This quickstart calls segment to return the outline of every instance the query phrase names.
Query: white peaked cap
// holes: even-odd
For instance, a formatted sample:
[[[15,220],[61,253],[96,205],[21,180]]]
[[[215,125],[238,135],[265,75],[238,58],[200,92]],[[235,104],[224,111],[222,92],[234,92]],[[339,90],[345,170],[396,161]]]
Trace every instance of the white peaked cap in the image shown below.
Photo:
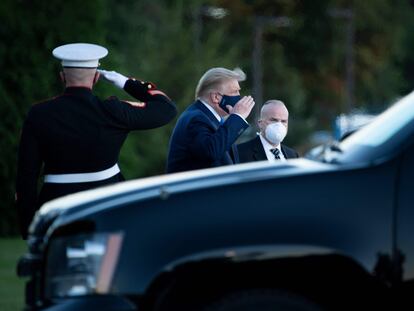
[[[52,52],[54,56],[62,61],[62,66],[65,67],[93,68],[97,68],[99,64],[99,59],[103,58],[108,54],[108,50],[101,46],[93,44],[85,43],[74,43],[60,46],[56,48]]]

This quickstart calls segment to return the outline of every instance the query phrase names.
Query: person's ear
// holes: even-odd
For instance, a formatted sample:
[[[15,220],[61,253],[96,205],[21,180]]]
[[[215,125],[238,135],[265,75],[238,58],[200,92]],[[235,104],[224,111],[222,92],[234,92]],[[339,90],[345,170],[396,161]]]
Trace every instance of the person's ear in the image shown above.
[[[217,104],[220,102],[220,97],[218,93],[216,92],[211,92],[210,95],[210,99],[212,103]]]
[[[59,73],[61,81],[65,84],[66,84],[65,73],[62,71],[59,72]]]
[[[260,119],[257,121],[257,125],[260,131],[264,130],[262,129],[263,121],[264,120]]]

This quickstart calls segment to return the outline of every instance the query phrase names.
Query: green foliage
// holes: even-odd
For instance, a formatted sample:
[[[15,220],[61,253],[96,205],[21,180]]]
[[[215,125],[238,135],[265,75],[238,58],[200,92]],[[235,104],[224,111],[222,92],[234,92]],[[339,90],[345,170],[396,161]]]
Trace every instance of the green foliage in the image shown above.
[[[303,140],[312,129],[329,129],[333,119],[338,113],[347,112],[346,102],[346,72],[345,65],[349,19],[333,12],[349,10],[353,13],[354,33],[355,40],[353,45],[355,89],[353,107],[358,108],[367,108],[371,110],[379,110],[392,99],[410,89],[413,71],[405,68],[413,68],[412,56],[408,54],[413,41],[413,14],[412,5],[406,1],[375,0],[361,1],[328,0],[310,1],[303,0],[289,1],[253,1],[245,0],[231,1],[224,0],[215,2],[231,9],[232,37],[237,43],[244,39],[242,46],[251,48],[252,44],[253,21],[256,16],[277,17],[288,17],[292,23],[287,27],[278,27],[272,24],[263,28],[263,52],[264,76],[263,80],[264,100],[271,98],[281,98],[290,109],[291,115],[298,122],[296,126],[303,127],[297,131],[305,135],[295,135],[292,140],[295,144],[302,144]],[[249,54],[252,50],[246,50],[244,59],[249,69],[252,62]],[[292,126],[288,138],[292,138]]]
[[[413,5],[404,0],[368,0],[364,1],[322,0],[315,1],[299,0],[292,1],[284,0],[267,1],[235,0],[188,1],[180,0],[95,0],[87,1],[5,0],[0,2],[0,16],[2,23],[0,30],[0,69],[0,151],[0,199],[0,235],[16,233],[16,217],[13,204],[16,158],[20,129],[25,115],[31,104],[60,93],[63,88],[58,78],[59,64],[51,55],[52,48],[62,44],[73,42],[89,42],[106,45],[111,53],[102,61],[103,68],[118,71],[126,75],[154,82],[174,100],[180,113],[193,101],[195,87],[201,75],[209,68],[220,66],[229,68],[240,67],[247,73],[247,80],[242,85],[242,95],[251,94],[253,83],[252,49],[254,20],[256,16],[287,17],[292,21],[288,27],[278,27],[270,24],[263,27],[263,100],[274,98],[283,100],[290,109],[290,128],[287,143],[296,147],[307,146],[307,137],[314,130],[329,129],[333,118],[339,113],[346,111],[346,97],[345,68],[347,28],[350,20],[331,13],[335,9],[352,9],[354,17],[355,40],[353,46],[355,81],[354,107],[379,110],[396,97],[411,90],[414,79],[414,58],[410,52],[414,41]],[[126,178],[132,178],[163,174],[168,143],[174,122],[166,126],[158,129],[131,133],[121,152],[120,163]],[[112,95],[124,98],[128,95],[104,82],[97,84],[95,91],[102,98]],[[213,5],[227,9],[227,16],[216,19],[206,10]]]
[[[356,3],[356,9],[359,13],[357,19],[356,66],[357,80],[360,86],[357,90],[357,95],[360,100],[360,106],[370,107],[383,106],[387,104],[391,98],[400,95],[407,84],[403,79],[401,61],[409,51],[403,44],[404,38],[411,27],[406,27],[412,23],[413,17],[412,8],[408,2],[404,1],[397,1],[390,5],[389,1],[384,0],[378,1],[371,0]]]
[[[197,32],[200,20],[200,2],[194,1],[189,5],[187,1],[136,1],[113,1],[111,15],[107,27],[113,30],[109,35],[109,43],[124,55],[120,60],[118,70],[135,77],[152,81],[162,90],[166,92],[177,105],[181,113],[194,99],[194,93],[196,85],[203,72],[214,66],[237,67],[236,48],[232,48],[224,52],[222,47],[226,39],[225,29],[218,29],[213,32],[207,32],[206,27],[211,25],[202,25],[201,32]],[[165,162],[169,138],[175,122],[167,126],[149,131],[133,133],[127,140],[122,151],[120,162],[126,177],[131,178],[162,174],[165,169]],[[125,14],[132,16],[139,16],[139,18],[124,18]]]
[[[0,250],[1,248],[0,257],[0,310],[5,311],[23,310],[24,306],[24,289],[25,281],[18,278],[15,272],[17,260],[24,254],[26,247],[26,243],[20,239],[0,238]]]

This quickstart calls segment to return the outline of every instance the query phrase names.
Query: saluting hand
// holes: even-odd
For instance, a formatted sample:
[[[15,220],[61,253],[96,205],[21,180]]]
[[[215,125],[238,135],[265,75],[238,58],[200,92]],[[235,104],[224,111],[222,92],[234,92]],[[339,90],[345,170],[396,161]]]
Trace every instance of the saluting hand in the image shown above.
[[[244,96],[236,103],[234,107],[233,107],[229,105],[226,106],[229,111],[229,113],[239,114],[241,116],[245,119],[248,117],[255,103],[252,97],[250,96]]]
[[[102,78],[112,83],[116,86],[122,89],[123,89],[124,86],[128,78],[121,74],[116,72],[117,71],[108,71],[100,69],[97,69],[97,70],[100,74]]]

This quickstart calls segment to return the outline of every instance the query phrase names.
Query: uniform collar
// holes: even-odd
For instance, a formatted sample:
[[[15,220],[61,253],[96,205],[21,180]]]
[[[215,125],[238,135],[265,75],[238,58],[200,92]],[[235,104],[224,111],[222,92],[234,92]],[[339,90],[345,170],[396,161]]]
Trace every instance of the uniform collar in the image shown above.
[[[84,87],[68,87],[64,89],[64,94],[76,95],[77,94],[92,94],[92,90],[90,88]]]

